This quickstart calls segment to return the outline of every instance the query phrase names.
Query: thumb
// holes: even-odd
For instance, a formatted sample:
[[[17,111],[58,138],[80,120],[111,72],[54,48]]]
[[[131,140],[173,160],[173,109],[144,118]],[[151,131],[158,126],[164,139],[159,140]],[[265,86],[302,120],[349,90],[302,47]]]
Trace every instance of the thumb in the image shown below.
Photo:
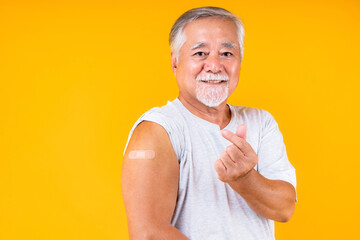
[[[237,129],[236,132],[236,134],[237,136],[242,138],[246,140],[246,132],[247,130],[246,125],[242,124],[240,124]]]

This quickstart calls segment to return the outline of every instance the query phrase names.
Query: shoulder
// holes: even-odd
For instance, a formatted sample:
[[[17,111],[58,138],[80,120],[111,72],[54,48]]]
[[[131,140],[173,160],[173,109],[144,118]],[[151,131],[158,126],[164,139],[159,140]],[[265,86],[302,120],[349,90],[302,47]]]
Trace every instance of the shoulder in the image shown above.
[[[181,147],[183,142],[183,138],[181,133],[183,132],[183,125],[181,120],[181,115],[177,109],[173,102],[168,102],[167,105],[160,107],[155,107],[146,112],[136,121],[131,130],[129,134],[128,140],[125,149],[125,151],[129,143],[132,138],[139,137],[145,139],[150,138],[151,141],[155,141],[154,143],[161,141],[157,138],[161,137],[171,141],[172,147],[173,147],[178,158],[180,158],[181,154]],[[133,135],[136,133],[136,136]]]
[[[134,130],[128,144],[127,151],[136,150],[153,150],[163,152],[168,152],[168,151],[172,152],[171,142],[167,133],[165,129],[160,125],[156,123],[148,121],[144,121],[137,125],[137,126]]]
[[[161,107],[155,107],[146,112],[139,118],[137,122],[138,124],[143,121],[149,121],[156,122],[167,130],[170,130],[170,128],[175,128],[175,127],[180,125],[181,123],[180,118],[181,120],[181,115],[175,104],[172,102],[168,102],[167,104]],[[136,122],[135,125],[137,125]]]
[[[132,138],[137,140],[137,142],[141,142],[148,143],[150,139],[154,139],[159,140],[165,137],[166,137],[166,132],[164,128],[160,125],[154,122],[148,121],[141,121],[136,127],[133,131],[132,134]]]

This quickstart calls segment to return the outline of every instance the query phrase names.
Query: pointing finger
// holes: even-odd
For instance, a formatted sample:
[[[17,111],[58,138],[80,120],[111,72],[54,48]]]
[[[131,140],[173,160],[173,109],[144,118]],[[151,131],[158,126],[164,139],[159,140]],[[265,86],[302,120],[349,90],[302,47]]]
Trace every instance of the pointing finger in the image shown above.
[[[244,159],[244,154],[238,147],[233,144],[230,145],[226,147],[226,151],[225,151],[230,158],[235,162],[242,161],[240,160]]]

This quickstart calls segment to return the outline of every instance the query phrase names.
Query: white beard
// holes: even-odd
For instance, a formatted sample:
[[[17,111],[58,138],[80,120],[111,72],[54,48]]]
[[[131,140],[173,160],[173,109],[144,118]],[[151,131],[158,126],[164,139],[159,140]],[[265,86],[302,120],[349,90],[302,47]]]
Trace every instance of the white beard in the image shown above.
[[[227,84],[221,84],[213,86],[209,86],[209,85],[200,81],[196,81],[196,97],[200,102],[209,107],[214,107],[218,106],[227,99],[229,90],[228,82],[225,83]]]

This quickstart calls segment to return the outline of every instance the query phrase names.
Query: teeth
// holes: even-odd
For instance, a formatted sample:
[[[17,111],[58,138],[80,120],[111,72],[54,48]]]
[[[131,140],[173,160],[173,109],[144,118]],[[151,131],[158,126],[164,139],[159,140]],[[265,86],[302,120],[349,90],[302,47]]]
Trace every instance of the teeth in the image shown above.
[[[206,74],[202,74],[197,76],[196,80],[202,81],[205,82],[218,83],[222,81],[227,81],[229,79],[227,75],[223,74],[218,74],[208,73]]]
[[[203,82],[212,83],[219,83],[225,81],[223,80],[202,80]]]

